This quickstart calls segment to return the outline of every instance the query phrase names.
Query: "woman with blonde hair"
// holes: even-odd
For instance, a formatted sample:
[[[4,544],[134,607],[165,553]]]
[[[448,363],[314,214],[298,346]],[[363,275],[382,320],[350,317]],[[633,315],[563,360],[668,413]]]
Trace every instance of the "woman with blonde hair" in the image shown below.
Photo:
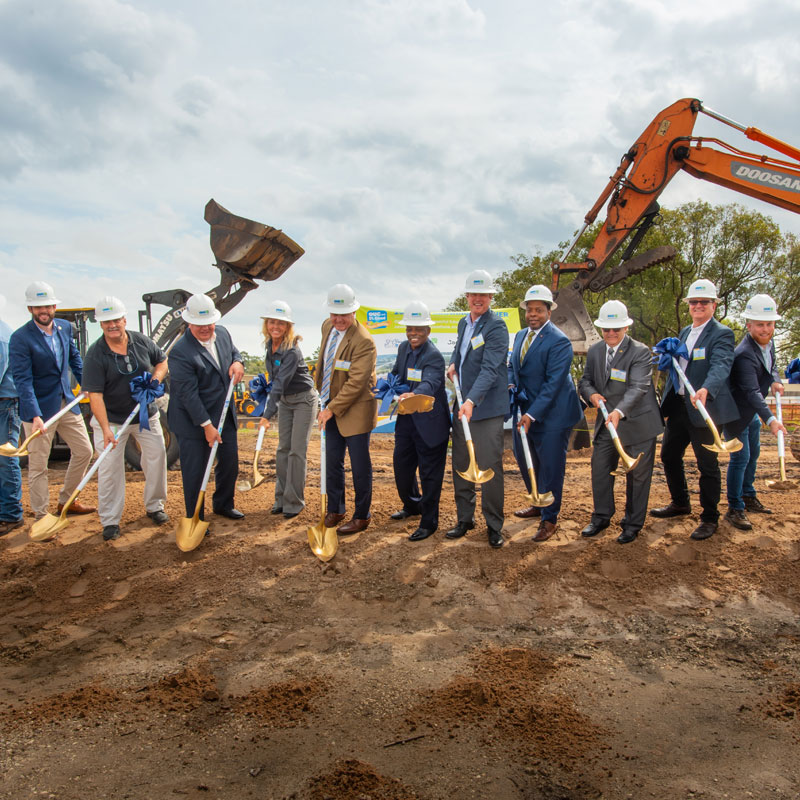
[[[298,343],[302,338],[295,334],[292,311],[288,304],[280,299],[268,305],[262,329],[265,342],[265,368],[272,385],[263,416],[265,429],[269,427],[269,422],[277,414],[279,441],[276,457],[275,500],[270,513],[277,514],[281,513],[288,519],[297,516],[305,506],[304,495],[307,463],[306,456],[311,433],[318,411],[318,396]]]

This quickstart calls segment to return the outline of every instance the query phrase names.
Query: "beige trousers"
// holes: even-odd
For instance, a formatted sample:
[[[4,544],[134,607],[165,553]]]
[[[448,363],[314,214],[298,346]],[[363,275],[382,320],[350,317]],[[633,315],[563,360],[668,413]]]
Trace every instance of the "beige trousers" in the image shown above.
[[[54,437],[57,432],[70,449],[71,454],[63,485],[58,496],[58,502],[63,504],[67,501],[84,476],[91,461],[93,451],[81,413],[73,414],[71,410],[49,427],[47,432],[35,438],[28,446],[28,477],[30,506],[35,516],[39,518],[48,512],[49,502],[48,473],[48,462]],[[25,437],[29,436],[33,430],[32,423],[23,422]],[[67,403],[62,400],[62,408]]]

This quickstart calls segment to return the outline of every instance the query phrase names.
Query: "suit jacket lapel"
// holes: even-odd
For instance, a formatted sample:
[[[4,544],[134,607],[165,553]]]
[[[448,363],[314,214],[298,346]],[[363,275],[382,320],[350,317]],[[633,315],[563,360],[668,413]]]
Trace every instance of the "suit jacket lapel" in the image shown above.
[[[221,365],[222,359],[219,351],[220,347],[217,347],[217,353],[220,364],[216,363],[208,351],[198,339],[189,331],[186,333],[193,338],[194,344],[201,356],[203,358],[222,376],[225,381],[227,381],[227,377],[224,373]]]

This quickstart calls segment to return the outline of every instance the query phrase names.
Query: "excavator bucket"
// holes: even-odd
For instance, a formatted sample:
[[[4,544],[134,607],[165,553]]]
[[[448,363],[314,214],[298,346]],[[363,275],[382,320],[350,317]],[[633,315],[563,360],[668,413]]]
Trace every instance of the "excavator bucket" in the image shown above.
[[[235,215],[211,199],[206,205],[204,217],[210,226],[210,244],[215,257],[243,277],[268,281],[276,280],[298,259],[304,254],[304,250],[281,230]]]
[[[573,284],[554,293],[556,307],[552,312],[551,321],[557,327],[570,339],[575,355],[585,355],[591,345],[602,340],[601,339],[585,307],[581,292],[575,289]]]

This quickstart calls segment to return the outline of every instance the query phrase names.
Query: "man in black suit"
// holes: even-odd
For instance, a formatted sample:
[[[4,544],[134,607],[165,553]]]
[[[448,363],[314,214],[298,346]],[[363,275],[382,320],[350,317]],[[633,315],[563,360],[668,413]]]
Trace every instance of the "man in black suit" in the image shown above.
[[[742,449],[731,454],[727,474],[727,494],[729,509],[724,519],[739,530],[752,530],[752,525],[744,512],[771,513],[758,499],[754,485],[754,481],[760,449],[761,420],[765,423],[776,436],[779,430],[786,434],[786,430],[769,409],[764,400],[770,389],[775,393],[783,394],[784,388],[776,367],[776,357],[773,339],[776,321],[780,320],[774,300],[769,295],[759,294],[749,300],[743,315],[746,321],[747,333],[736,349],[730,380],[732,394],[739,413],[739,418],[727,424],[724,429],[727,438],[738,437],[743,444]]]
[[[397,521],[421,514],[420,526],[408,537],[412,541],[422,540],[433,534],[438,526],[439,504],[445,468],[450,428],[450,420],[445,389],[445,365],[443,356],[430,339],[432,321],[429,310],[423,302],[415,301],[408,305],[399,324],[405,326],[407,341],[400,344],[396,361],[390,372],[411,390],[400,395],[401,400],[418,395],[426,395],[434,398],[433,408],[428,412],[399,415],[396,422],[393,463],[396,486],[404,507],[390,516]],[[415,480],[418,469],[422,493]]]
[[[234,493],[238,470],[237,422],[234,404],[230,405],[220,436],[217,429],[231,377],[238,383],[244,373],[242,358],[226,329],[216,325],[221,316],[210,297],[201,294],[190,297],[181,317],[188,323],[188,330],[172,349],[169,356],[170,380],[169,427],[178,439],[185,505],[188,518],[193,516],[210,451],[215,441],[219,442],[212,505],[214,513],[237,520],[245,515],[234,507]],[[205,519],[201,508],[200,518]]]
[[[604,341],[592,345],[588,351],[583,375],[579,382],[579,391],[584,400],[598,410],[595,426],[591,470],[594,509],[590,522],[581,532],[584,537],[593,537],[608,526],[615,511],[613,471],[618,467],[619,456],[599,408],[601,402],[605,403],[609,414],[609,423],[614,425],[626,453],[633,458],[641,454],[640,462],[626,474],[626,497],[625,514],[621,522],[622,531],[616,540],[622,544],[634,541],[645,522],[656,448],[656,439],[664,427],[652,380],[652,355],[649,347],[629,337],[627,333],[632,321],[623,302],[612,300],[603,305],[594,324],[600,328]]]
[[[696,393],[693,399],[678,379],[669,371],[662,399],[661,410],[667,421],[661,449],[661,457],[672,501],[665,507],[651,509],[650,514],[658,519],[687,515],[691,512],[690,499],[684,471],[683,456],[690,442],[698,464],[701,512],[700,523],[690,536],[696,540],[704,540],[713,535],[718,527],[718,505],[721,493],[721,476],[717,454],[703,446],[713,444],[713,436],[696,407],[696,401],[702,401],[717,428],[738,418],[738,412],[730,391],[729,377],[734,355],[734,331],[713,319],[717,304],[716,288],[710,280],[701,279],[693,282],[685,297],[693,323],[680,331],[679,338],[687,347],[689,360],[680,364]]]

